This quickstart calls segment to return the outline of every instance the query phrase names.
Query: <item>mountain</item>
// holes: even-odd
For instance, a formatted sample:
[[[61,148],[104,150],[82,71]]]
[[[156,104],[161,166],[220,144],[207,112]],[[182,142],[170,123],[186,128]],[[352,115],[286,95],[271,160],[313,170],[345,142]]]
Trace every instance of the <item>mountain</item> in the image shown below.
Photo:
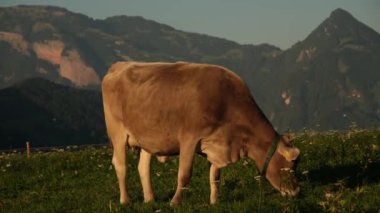
[[[0,105],[0,113],[10,125],[0,124],[1,137],[10,137],[22,141],[33,135],[32,123],[33,115],[44,125],[51,129],[52,136],[43,140],[48,143],[60,128],[67,130],[66,138],[73,134],[72,138],[86,137],[86,143],[94,139],[91,134],[104,134],[104,123],[102,116],[100,93],[95,91],[78,90],[78,88],[89,88],[99,90],[101,80],[110,64],[120,60],[159,61],[187,61],[217,64],[225,66],[240,75],[247,84],[257,102],[269,119],[280,132],[289,129],[300,132],[303,128],[322,131],[334,129],[346,129],[354,123],[363,128],[378,128],[380,123],[380,34],[359,21],[346,11],[337,9],[302,41],[298,42],[285,51],[268,44],[256,45],[241,45],[235,42],[220,38],[177,30],[169,26],[139,17],[121,16],[110,17],[103,20],[96,20],[81,14],[74,13],[62,8],[47,6],[18,6],[16,7],[0,7],[0,83],[2,103],[11,105]],[[35,85],[31,81],[24,80],[37,77],[47,79],[56,83],[38,83],[35,90],[32,86],[27,90],[25,85]],[[32,111],[26,111],[26,120],[11,110],[22,106]],[[63,97],[57,92],[52,95],[52,91],[59,91],[60,86],[69,92]],[[60,117],[63,126],[46,125]],[[80,113],[87,109],[88,113],[84,119]],[[51,97],[50,101],[37,99],[41,97]],[[20,127],[27,129],[22,134],[18,132]],[[16,116],[20,121],[12,122],[12,116]],[[62,107],[66,102],[74,105]],[[36,93],[26,93],[30,90]],[[80,120],[86,123],[80,125]]]
[[[5,56],[0,59],[0,89],[31,77],[43,77],[56,82],[66,84],[71,84],[81,87],[91,87],[99,88],[100,82],[107,69],[112,63],[122,60],[157,61],[189,61],[213,63],[226,66],[234,70],[240,75],[247,78],[251,78],[251,67],[265,55],[279,49],[269,45],[242,45],[223,39],[200,34],[183,32],[166,25],[138,17],[118,16],[108,18],[104,20],[95,20],[84,15],[74,13],[62,8],[47,6],[17,6],[15,7],[0,7],[0,54]]]
[[[344,129],[349,127],[354,121],[358,126],[368,128],[379,127],[380,119],[380,35],[375,31],[357,20],[349,13],[341,9],[337,9],[304,40],[295,44],[291,48],[265,60],[254,73],[253,93],[256,94],[266,113],[273,123],[281,129],[291,128],[289,129],[299,130],[305,127],[317,130]]]
[[[25,147],[25,142],[30,141],[32,147],[40,147],[64,145],[105,143],[107,141],[104,120],[101,95],[98,91],[78,89],[53,83],[47,80],[38,78],[33,78],[8,88],[0,90],[0,149],[7,149]]]

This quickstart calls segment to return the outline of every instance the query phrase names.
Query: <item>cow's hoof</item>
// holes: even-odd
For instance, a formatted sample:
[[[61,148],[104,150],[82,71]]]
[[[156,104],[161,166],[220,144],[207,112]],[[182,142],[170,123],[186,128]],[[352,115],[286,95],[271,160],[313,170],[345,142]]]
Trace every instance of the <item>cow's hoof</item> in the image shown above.
[[[122,201],[124,202],[120,201],[120,205],[124,205],[123,206],[130,204],[130,202],[128,201]]]
[[[144,199],[144,203],[150,203],[155,201],[154,198],[146,198],[148,199]]]
[[[170,206],[173,207],[177,206],[181,204],[181,201],[180,200],[176,200],[172,199],[170,203]]]
[[[210,205],[217,205],[217,201],[210,201]]]
[[[127,199],[120,199],[120,204],[122,205],[126,205],[130,203],[131,203],[129,198],[125,198]]]
[[[170,207],[174,207],[179,205],[179,203],[170,202]]]

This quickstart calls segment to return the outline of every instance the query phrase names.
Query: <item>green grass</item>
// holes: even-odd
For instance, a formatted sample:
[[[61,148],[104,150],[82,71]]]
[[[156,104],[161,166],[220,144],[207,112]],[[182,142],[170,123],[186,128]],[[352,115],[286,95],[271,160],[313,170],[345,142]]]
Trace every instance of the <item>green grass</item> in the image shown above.
[[[197,156],[194,161],[193,174],[189,189],[185,191],[183,204],[173,208],[169,206],[169,202],[175,190],[178,164],[178,158],[174,157],[164,164],[159,163],[155,158],[152,163],[152,180],[156,199],[154,203],[144,204],[141,186],[137,171],[138,152],[129,152],[129,159],[127,183],[129,187],[129,193],[133,203],[126,206],[120,206],[118,202],[119,196],[116,176],[111,163],[111,155],[112,151],[109,147],[101,148],[87,148],[83,150],[61,150],[44,153],[32,152],[30,159],[20,153],[0,154],[0,212],[318,212],[322,211],[349,212],[377,212],[380,207],[380,131],[352,130],[346,133],[331,132],[322,134],[298,134],[295,140],[295,145],[301,149],[300,161],[296,172],[301,185],[301,195],[296,198],[283,197],[266,182],[261,183],[262,196],[260,200],[260,189],[258,181],[253,178],[259,174],[252,161],[245,159],[222,170],[221,183],[219,189],[219,204],[215,206],[209,205],[208,163],[204,158]]]

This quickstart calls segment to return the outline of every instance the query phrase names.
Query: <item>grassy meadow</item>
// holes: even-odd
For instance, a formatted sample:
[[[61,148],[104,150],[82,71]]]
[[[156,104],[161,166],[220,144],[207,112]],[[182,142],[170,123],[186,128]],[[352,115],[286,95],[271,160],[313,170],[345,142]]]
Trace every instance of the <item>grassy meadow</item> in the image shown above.
[[[169,207],[169,202],[175,190],[178,164],[178,157],[171,157],[166,164],[159,163],[155,158],[152,162],[152,183],[155,194],[156,202],[147,204],[143,203],[143,195],[137,169],[138,152],[129,151],[128,159],[129,160],[127,182],[129,193],[133,203],[126,206],[120,206],[118,202],[119,196],[117,180],[114,170],[111,164],[112,152],[111,148],[107,146],[100,148],[88,148],[77,150],[70,148],[53,150],[48,152],[33,151],[29,159],[24,152],[0,153],[0,212],[322,212],[378,212],[380,208],[380,131],[360,130],[355,129],[347,132],[331,132],[320,134],[303,133],[296,135],[295,144],[301,151],[300,159],[296,172],[301,188],[301,194],[296,198],[283,196],[272,188],[266,180],[260,183],[255,177],[259,175],[252,161],[245,159],[222,170],[219,191],[219,204],[214,206],[209,204],[208,161],[197,155],[194,161],[192,179],[189,187],[184,193],[184,200],[182,205],[174,207]]]

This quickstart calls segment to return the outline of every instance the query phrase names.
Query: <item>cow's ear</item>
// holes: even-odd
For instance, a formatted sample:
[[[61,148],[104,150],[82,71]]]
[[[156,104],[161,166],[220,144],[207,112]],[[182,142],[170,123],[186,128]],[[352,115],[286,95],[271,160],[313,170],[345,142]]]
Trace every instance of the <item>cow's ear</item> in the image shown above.
[[[288,133],[284,133],[282,136],[282,138],[286,144],[292,144],[294,138],[295,138],[294,134]]]
[[[300,150],[299,149],[295,147],[291,147],[286,145],[283,143],[279,143],[278,147],[278,151],[288,162],[296,160],[299,154],[300,154]]]

